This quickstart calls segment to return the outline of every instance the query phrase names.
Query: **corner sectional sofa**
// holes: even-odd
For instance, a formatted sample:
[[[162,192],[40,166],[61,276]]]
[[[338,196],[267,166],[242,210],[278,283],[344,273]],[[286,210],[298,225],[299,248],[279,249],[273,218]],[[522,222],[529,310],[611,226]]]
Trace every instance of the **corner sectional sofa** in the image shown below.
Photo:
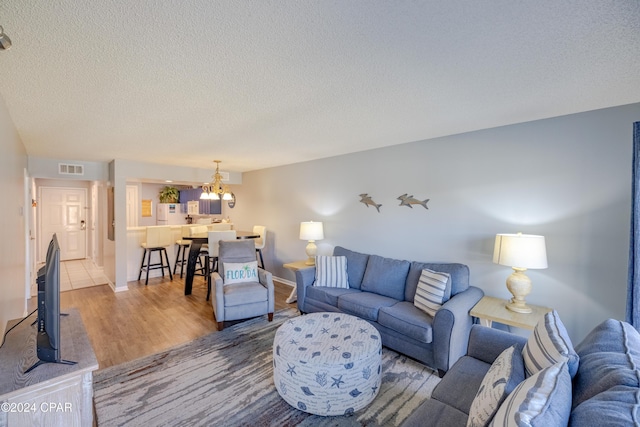
[[[334,248],[334,257],[346,257],[346,271],[349,287],[317,286],[315,267],[296,271],[298,307],[301,313],[322,312],[341,312],[359,317],[372,323],[380,333],[383,345],[413,358],[438,371],[441,376],[461,357],[466,354],[469,335],[473,321],[468,311],[484,296],[482,290],[469,284],[469,269],[466,265],[455,263],[431,263],[400,260],[355,252],[338,246]],[[425,269],[449,275],[442,304],[432,316],[417,308],[413,303],[421,273]]]
[[[400,427],[515,426],[573,426],[577,427],[604,426],[640,426],[640,334],[630,324],[610,318],[597,326],[574,348],[557,314],[553,312],[547,314],[528,338],[479,325],[472,326],[467,354],[458,360],[434,389],[431,396],[407,418]],[[505,369],[508,363],[496,361],[513,346],[511,368]],[[535,363],[526,361],[536,345],[544,347]],[[495,375],[500,371],[508,375]]]

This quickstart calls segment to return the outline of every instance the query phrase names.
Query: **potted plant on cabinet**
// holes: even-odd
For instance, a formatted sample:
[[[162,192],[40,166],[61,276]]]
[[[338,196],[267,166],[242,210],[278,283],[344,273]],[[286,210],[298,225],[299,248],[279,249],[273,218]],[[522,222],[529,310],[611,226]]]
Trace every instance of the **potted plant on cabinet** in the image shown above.
[[[179,200],[179,191],[176,187],[170,186],[166,186],[159,192],[159,197],[160,203],[177,203]]]

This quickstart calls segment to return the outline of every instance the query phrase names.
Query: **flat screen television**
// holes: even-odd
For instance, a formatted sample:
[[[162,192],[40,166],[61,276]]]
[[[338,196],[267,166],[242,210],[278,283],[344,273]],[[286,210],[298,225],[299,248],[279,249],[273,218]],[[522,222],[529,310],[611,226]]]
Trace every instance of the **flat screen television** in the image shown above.
[[[60,344],[61,344],[60,329],[60,249],[56,234],[54,234],[49,244],[44,267],[39,269],[37,280],[38,292],[36,350],[38,361],[24,373],[29,372],[43,363],[53,363],[74,364],[76,363],[61,359]]]

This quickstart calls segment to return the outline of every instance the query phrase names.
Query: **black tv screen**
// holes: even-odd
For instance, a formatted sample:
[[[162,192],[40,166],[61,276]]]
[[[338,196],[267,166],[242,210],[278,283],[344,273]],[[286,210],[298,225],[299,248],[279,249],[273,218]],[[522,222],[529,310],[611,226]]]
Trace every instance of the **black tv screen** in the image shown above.
[[[43,363],[61,363],[60,343],[60,249],[56,234],[54,234],[49,244],[46,257],[45,264],[38,272],[37,282],[38,290],[38,305],[36,351],[39,361],[25,372],[28,372]]]

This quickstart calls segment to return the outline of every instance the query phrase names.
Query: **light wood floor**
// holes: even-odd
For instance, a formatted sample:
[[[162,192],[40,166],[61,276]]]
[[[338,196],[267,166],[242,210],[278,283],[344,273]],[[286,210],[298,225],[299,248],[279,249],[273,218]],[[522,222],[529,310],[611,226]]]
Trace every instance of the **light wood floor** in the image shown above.
[[[144,286],[144,281],[128,283],[129,291],[114,293],[108,285],[103,285],[61,292],[61,311],[74,306],[79,310],[101,369],[155,353],[217,331],[210,300],[206,302],[206,283],[202,277],[195,277],[192,294],[188,296],[184,296],[184,280],[175,275],[173,282],[167,277],[150,279],[148,285]],[[282,283],[275,282],[275,310],[297,306],[285,302],[292,288]],[[29,307],[36,308],[36,298],[30,298]],[[237,322],[225,322],[225,328]]]

